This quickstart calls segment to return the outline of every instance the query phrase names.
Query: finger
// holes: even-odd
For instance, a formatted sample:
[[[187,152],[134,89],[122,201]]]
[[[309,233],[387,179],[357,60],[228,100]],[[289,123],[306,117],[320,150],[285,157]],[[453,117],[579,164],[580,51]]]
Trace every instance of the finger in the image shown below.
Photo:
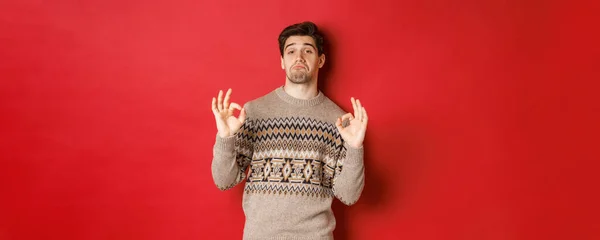
[[[217,99],[213,97],[212,100],[212,110],[214,114],[218,114],[218,110],[216,100]]]
[[[348,113],[344,115],[341,117],[342,124],[346,119],[349,119],[350,122],[353,118],[353,115],[350,113]]]
[[[218,98],[216,99],[218,99],[217,108],[220,112],[221,111],[223,110],[222,100],[222,97],[223,93],[221,89],[218,94]]]
[[[239,114],[238,121],[239,121],[243,124],[246,118],[246,112],[244,108],[243,107],[240,111],[240,116]]]
[[[358,116],[355,117],[361,121],[363,120],[362,108],[363,110],[361,103],[360,104],[360,100],[357,99],[356,102],[358,112],[354,114]]]
[[[342,131],[343,129],[342,122],[341,118],[337,118],[336,123],[335,122],[336,128],[339,130],[337,131]]]
[[[366,125],[368,121],[368,117],[366,109],[363,107],[362,106],[363,117],[363,121],[364,125]]]
[[[229,107],[228,110],[228,111],[232,113],[234,109],[240,110],[242,109],[240,105],[234,102],[232,102]]]
[[[352,105],[353,107],[353,111],[355,116],[357,115],[357,111],[358,111],[355,99],[352,97],[351,98]]]
[[[224,101],[223,104],[223,109],[229,109],[229,104],[230,96],[232,91],[230,87],[225,95]]]

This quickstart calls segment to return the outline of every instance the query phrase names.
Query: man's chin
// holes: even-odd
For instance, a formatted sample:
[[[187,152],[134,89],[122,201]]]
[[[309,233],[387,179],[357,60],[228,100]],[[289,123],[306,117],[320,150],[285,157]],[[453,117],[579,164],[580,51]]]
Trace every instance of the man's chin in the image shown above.
[[[308,78],[303,77],[301,78],[296,78],[292,77],[287,79],[289,80],[289,81],[296,84],[302,84],[307,83],[311,80]]]
[[[308,83],[308,80],[304,79],[289,79],[290,81],[291,82],[295,84],[303,84]]]
[[[299,73],[301,74],[294,74],[288,75],[288,80],[292,82],[293,83],[297,84],[301,84],[306,83],[310,81],[310,77],[303,73]]]

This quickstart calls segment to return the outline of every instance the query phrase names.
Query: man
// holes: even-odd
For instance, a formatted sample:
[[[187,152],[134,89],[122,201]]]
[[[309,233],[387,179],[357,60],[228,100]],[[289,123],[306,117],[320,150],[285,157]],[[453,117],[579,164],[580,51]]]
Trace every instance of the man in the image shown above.
[[[282,31],[279,37],[279,44],[281,56],[281,66],[286,75],[285,84],[262,97],[249,102],[243,107],[230,101],[231,89],[223,96],[223,91],[219,91],[218,97],[212,99],[212,110],[215,116],[218,132],[213,150],[212,173],[215,182],[219,189],[226,190],[246,179],[242,205],[246,218],[243,239],[333,239],[335,220],[331,207],[334,196],[348,206],[358,201],[364,185],[363,144],[368,121],[367,113],[360,101],[351,98],[354,114],[346,113],[317,89],[318,71],[324,65],[323,38],[314,24],[309,21],[289,26]],[[240,110],[238,118],[233,115],[235,109]]]

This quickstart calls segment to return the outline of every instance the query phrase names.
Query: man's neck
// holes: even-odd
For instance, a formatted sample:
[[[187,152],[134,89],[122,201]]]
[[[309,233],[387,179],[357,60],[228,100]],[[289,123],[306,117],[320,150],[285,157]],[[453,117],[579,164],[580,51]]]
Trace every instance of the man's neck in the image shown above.
[[[317,96],[318,94],[318,88],[315,80],[308,83],[301,84],[297,84],[293,83],[288,80],[286,80],[286,82],[284,86],[284,91],[289,95],[295,98],[300,99],[306,100],[311,99]]]

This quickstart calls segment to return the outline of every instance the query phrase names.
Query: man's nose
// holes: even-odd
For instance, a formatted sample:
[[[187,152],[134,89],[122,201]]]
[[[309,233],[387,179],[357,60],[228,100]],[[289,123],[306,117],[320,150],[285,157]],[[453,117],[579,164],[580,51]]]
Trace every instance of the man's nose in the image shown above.
[[[296,56],[296,61],[302,62],[306,61],[304,59],[304,55],[300,52],[298,52]]]

